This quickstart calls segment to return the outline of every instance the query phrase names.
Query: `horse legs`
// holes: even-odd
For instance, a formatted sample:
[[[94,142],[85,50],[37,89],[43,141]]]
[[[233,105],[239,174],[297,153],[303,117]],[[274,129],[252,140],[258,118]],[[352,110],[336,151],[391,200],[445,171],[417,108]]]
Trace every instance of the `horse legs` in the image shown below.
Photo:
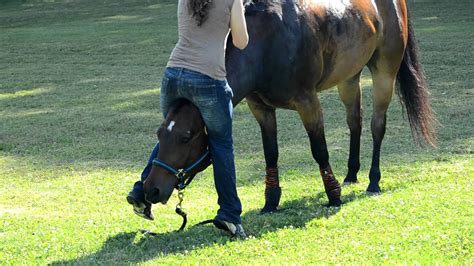
[[[342,202],[340,201],[341,193],[341,188],[339,183],[333,173],[329,161],[329,156],[325,140],[323,116],[319,100],[316,94],[304,98],[301,102],[296,103],[296,108],[301,118],[310,140],[312,154],[314,158],[319,165],[320,171],[323,181],[326,193],[328,197],[330,206],[340,206]]]
[[[247,102],[250,109],[257,121],[261,129],[261,133],[266,164],[265,191],[265,204],[260,213],[266,213],[276,211],[280,201],[281,195],[281,189],[279,185],[278,166],[277,167],[278,155],[277,132],[276,115],[275,108],[267,105],[255,95],[253,96],[247,97]]]
[[[360,168],[360,140],[362,124],[361,117],[361,101],[360,78],[360,72],[356,76],[339,84],[338,85],[339,96],[346,108],[346,119],[350,132],[350,147],[348,163],[348,171],[344,183],[357,183],[357,174]]]
[[[366,192],[373,193],[377,193],[381,192],[379,184],[381,177],[380,166],[379,166],[381,146],[384,136],[386,128],[386,113],[392,98],[395,82],[396,70],[392,75],[388,72],[375,68],[368,67],[371,69],[373,82],[373,113],[371,123],[371,127],[373,142],[373,152],[371,168],[369,174],[369,178],[370,182]]]

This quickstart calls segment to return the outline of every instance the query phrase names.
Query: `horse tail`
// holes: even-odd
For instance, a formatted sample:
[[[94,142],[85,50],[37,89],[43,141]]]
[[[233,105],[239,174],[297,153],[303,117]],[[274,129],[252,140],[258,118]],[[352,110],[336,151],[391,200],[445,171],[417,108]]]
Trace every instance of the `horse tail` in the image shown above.
[[[410,18],[408,20],[408,39],[403,58],[397,77],[397,93],[403,106],[405,107],[414,140],[418,144],[424,140],[426,144],[436,147],[436,134],[434,126],[437,122],[433,111],[430,104],[428,88],[426,78],[418,57],[418,48]]]

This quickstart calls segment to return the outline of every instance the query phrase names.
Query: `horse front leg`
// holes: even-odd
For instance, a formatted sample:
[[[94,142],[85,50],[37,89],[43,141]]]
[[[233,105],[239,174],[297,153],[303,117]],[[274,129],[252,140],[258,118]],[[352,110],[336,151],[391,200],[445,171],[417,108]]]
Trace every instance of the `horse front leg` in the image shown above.
[[[304,98],[304,100],[296,104],[296,108],[301,118],[310,140],[312,154],[314,158],[319,165],[320,172],[329,201],[329,206],[339,206],[342,204],[341,197],[341,188],[339,183],[333,173],[329,161],[329,156],[326,144],[324,129],[324,125],[323,116],[319,100],[317,95],[312,95]]]
[[[278,164],[277,166],[278,158],[277,129],[275,108],[267,105],[261,100],[255,95],[247,98],[247,102],[250,109],[257,121],[260,127],[266,164],[265,189],[265,204],[260,213],[269,213],[277,211],[281,196],[281,188],[279,185]]]

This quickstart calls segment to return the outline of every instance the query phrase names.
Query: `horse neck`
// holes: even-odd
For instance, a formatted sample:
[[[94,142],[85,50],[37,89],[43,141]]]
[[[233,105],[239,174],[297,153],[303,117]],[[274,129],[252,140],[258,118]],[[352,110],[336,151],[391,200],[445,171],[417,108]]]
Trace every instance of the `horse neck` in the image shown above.
[[[249,5],[246,6],[246,16],[249,39],[249,44],[243,51],[233,47],[231,35],[228,39],[226,54],[226,65],[228,81],[233,90],[234,94],[233,103],[236,105],[252,92],[262,89],[262,86],[268,85],[269,73],[272,63],[274,61],[277,66],[280,62],[278,53],[293,52],[298,48],[288,51],[288,47],[297,46],[298,42],[293,39],[288,45],[288,39],[285,32],[296,32],[300,30],[298,14],[299,10],[298,1],[294,0],[278,4],[278,3],[271,1],[258,2],[261,6]],[[282,48],[274,53],[268,53],[269,47],[274,47],[274,41],[278,41]],[[264,15],[260,9],[263,5],[271,5],[271,10],[270,15]],[[288,24],[283,25],[282,16],[288,21],[294,22],[290,25]],[[252,16],[247,14],[253,12]],[[285,31],[280,30],[285,27]],[[263,62],[266,62],[265,67]]]
[[[232,45],[229,45],[226,54],[226,58],[227,80],[232,89],[234,94],[233,101],[234,106],[241,102],[245,97],[257,89],[258,79],[261,75],[261,65],[255,62],[262,62],[256,59],[259,55],[258,51],[256,51],[251,46],[242,51],[236,48]]]
[[[234,95],[232,99],[232,104],[233,102],[234,107],[240,103],[243,99],[253,91],[254,91],[254,86],[253,86],[248,82],[244,82],[237,77],[235,74],[235,78],[229,78],[229,84],[231,87],[233,91]]]

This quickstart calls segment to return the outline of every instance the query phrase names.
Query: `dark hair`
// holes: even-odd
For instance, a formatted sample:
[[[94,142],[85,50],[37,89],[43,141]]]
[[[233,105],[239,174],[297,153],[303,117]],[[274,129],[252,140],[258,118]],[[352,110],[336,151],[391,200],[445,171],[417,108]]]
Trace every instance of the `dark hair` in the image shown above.
[[[189,7],[192,13],[192,17],[196,20],[198,26],[201,26],[204,22],[206,20],[207,12],[213,1],[214,0],[189,0]]]

